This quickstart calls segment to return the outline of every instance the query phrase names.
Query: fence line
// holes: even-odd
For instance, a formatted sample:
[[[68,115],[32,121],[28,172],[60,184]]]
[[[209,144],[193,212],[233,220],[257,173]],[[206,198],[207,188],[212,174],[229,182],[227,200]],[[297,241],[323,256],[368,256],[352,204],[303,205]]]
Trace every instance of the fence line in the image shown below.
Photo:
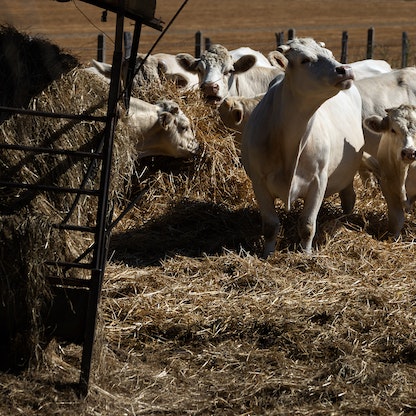
[[[201,55],[203,47],[208,50],[211,45],[211,39],[208,37],[203,38],[201,31],[197,31],[195,34],[195,57],[199,58]],[[367,32],[366,55],[366,59],[372,59],[374,55],[375,43],[375,31],[374,27],[370,27]],[[401,67],[407,66],[409,54],[409,41],[407,32],[402,32],[401,47]],[[341,54],[340,63],[348,63],[348,31],[343,31],[341,41]],[[106,55],[105,35],[99,34],[97,41],[97,60],[103,62]],[[125,31],[124,38],[125,57],[130,56],[131,40],[131,34]],[[275,32],[276,46],[277,47],[285,42],[284,32]],[[296,36],[296,30],[292,28],[287,31],[287,39],[290,40]]]

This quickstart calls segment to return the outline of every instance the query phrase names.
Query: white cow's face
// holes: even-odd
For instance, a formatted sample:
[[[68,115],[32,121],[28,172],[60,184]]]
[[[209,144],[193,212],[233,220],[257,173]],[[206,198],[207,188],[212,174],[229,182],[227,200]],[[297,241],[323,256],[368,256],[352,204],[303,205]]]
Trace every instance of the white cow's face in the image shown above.
[[[256,61],[255,55],[247,55],[243,56],[234,62],[232,57],[228,50],[221,45],[213,45],[211,48],[203,53],[200,59],[196,59],[187,54],[179,54],[177,58],[180,65],[189,71],[198,73],[200,83],[200,87],[208,103],[216,105],[220,105],[223,100],[227,97],[235,74],[241,73],[246,71],[253,67]]]
[[[331,97],[336,94],[339,90],[350,88],[354,79],[353,72],[350,66],[340,64],[334,57],[331,51],[327,49],[312,39],[308,38],[302,39],[295,39],[279,47],[278,51],[284,53],[288,61],[285,75],[291,85],[292,91],[297,91],[304,96],[314,96],[326,99]]]
[[[158,118],[159,128],[155,130],[157,133],[152,138],[152,146],[154,154],[170,156],[178,158],[189,158],[197,152],[199,145],[195,137],[190,121],[179,108],[176,103],[165,101],[157,104],[158,108]]]
[[[413,163],[416,159],[416,107],[411,105],[402,105],[396,108],[386,109],[387,116],[383,118],[379,116],[374,116],[368,117],[365,121],[366,126],[375,132],[383,134],[383,141],[388,144],[389,148],[393,149],[393,157],[397,160],[407,164]]]

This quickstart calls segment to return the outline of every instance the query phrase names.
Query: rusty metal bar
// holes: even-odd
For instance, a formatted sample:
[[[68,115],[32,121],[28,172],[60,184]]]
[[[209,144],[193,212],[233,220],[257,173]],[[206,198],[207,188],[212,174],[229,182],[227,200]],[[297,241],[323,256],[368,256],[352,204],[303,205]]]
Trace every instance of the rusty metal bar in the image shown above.
[[[44,112],[35,110],[21,109],[9,107],[0,106],[0,112],[6,112],[14,114],[22,114],[27,115],[40,116],[54,118],[60,118],[77,120],[84,121],[89,121],[106,122],[106,117],[104,116],[79,115],[60,113]]]
[[[109,204],[108,202],[114,134],[117,118],[117,105],[119,94],[119,90],[123,52],[124,7],[124,0],[119,0],[119,8],[117,12],[115,40],[110,85],[107,113],[107,120],[104,133],[104,147],[103,151],[104,155],[100,185],[101,193],[99,200],[97,216],[97,230],[95,236],[95,249],[93,255],[91,279],[91,287],[89,297],[86,319],[83,349],[81,363],[81,369],[79,385],[81,394],[86,395],[88,390],[91,368],[91,363],[94,345],[98,304],[100,300],[101,287],[105,269],[109,235],[107,228],[109,224],[108,211]]]
[[[33,190],[46,191],[68,193],[77,194],[81,194],[95,196],[100,196],[100,190],[96,189],[92,189],[92,190],[76,188],[60,187],[51,185],[31,184],[18,183],[16,182],[0,181],[0,187],[7,187],[28,189]]]
[[[57,149],[28,146],[23,145],[11,144],[0,143],[0,149],[11,150],[25,151],[34,153],[39,154],[64,155],[73,157],[86,158],[102,159],[103,157],[102,153],[90,152],[81,151],[65,149]]]
[[[56,266],[68,268],[75,268],[82,269],[91,270],[94,268],[92,263],[88,263],[70,262],[59,261],[49,260],[50,261],[45,261],[45,264],[51,266]]]

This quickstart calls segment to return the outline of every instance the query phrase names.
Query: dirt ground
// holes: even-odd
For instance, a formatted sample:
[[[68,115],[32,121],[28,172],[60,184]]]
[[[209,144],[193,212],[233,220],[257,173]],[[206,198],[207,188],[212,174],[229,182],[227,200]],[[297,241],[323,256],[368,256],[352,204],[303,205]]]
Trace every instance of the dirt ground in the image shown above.
[[[408,64],[413,64],[414,56],[413,45],[416,41],[416,2],[412,0],[351,0],[347,2],[335,2],[331,0],[278,0],[271,2],[267,0],[211,0],[188,0],[182,11],[155,49],[155,52],[177,53],[182,52],[194,53],[195,32],[199,31],[214,43],[221,43],[231,50],[240,46],[248,46],[265,53],[275,48],[275,33],[284,32],[286,38],[288,29],[295,28],[297,36],[311,36],[326,43],[336,56],[340,57],[342,31],[348,31],[349,42],[348,61],[365,59],[368,28],[374,27],[376,48],[374,54],[374,58],[389,58],[391,65],[399,66],[401,62],[402,33],[407,32],[411,48]],[[13,24],[21,30],[36,34],[43,34],[58,45],[69,49],[86,62],[96,57],[97,34],[102,31],[108,36],[106,61],[111,62],[111,40],[114,36],[114,14],[109,12],[107,23],[101,22],[102,10],[78,0],[63,3],[52,0],[19,0],[9,1],[3,0],[0,22]],[[183,0],[158,0],[155,16],[168,23],[183,3]],[[144,27],[141,36],[140,50],[147,53],[160,34],[157,30]],[[125,31],[132,31],[132,22],[126,22]]]

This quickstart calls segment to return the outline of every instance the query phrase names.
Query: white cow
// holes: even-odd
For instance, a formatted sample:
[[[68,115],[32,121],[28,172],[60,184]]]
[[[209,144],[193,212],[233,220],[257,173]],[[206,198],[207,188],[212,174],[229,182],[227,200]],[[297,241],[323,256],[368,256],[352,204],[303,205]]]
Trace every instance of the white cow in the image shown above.
[[[264,96],[266,94],[261,94],[254,97],[243,97],[233,96],[225,98],[218,108],[219,114],[222,121],[225,126],[235,131],[235,138],[238,143],[241,144],[241,135],[253,110]]]
[[[241,47],[236,49],[232,50],[229,51],[234,61],[236,61],[242,57],[242,56],[249,55],[253,55],[256,57],[256,61],[255,66],[266,67],[270,68],[272,65],[270,61],[260,52],[256,51],[249,47]]]
[[[208,103],[218,105],[228,96],[241,96],[252,97],[267,91],[270,83],[276,76],[283,73],[282,68],[270,68],[255,66],[256,60],[256,55],[244,55],[235,61],[228,50],[224,46],[216,44],[212,46],[197,59],[188,54],[178,54],[177,59],[180,65],[188,71],[199,74],[200,87]]]
[[[177,103],[169,100],[162,100],[156,104],[152,104],[144,101],[137,98],[131,97],[129,113],[127,117],[123,120],[126,124],[138,138],[138,146],[139,158],[150,156],[169,156],[177,158],[186,158],[190,157],[196,153],[198,149],[198,143],[195,137],[189,120],[180,109]]]
[[[389,232],[396,240],[399,236],[404,223],[404,211],[409,209],[416,199],[416,183],[412,177],[408,175],[410,167],[416,168],[416,106],[410,105],[401,105],[386,110],[387,114],[384,118],[378,115],[367,117],[364,121],[366,126],[373,131],[381,135],[380,142],[377,153],[377,159],[379,167],[380,181],[381,188],[387,204],[388,212],[388,224]]]
[[[348,64],[353,68],[355,80],[358,80],[374,76],[385,73],[391,72],[392,69],[389,63],[383,60],[365,59],[366,60],[356,61]]]
[[[362,100],[362,114],[363,120],[372,115],[378,115],[384,117],[386,108],[396,107],[402,104],[412,104],[416,105],[416,68],[412,67],[394,70],[386,73],[363,79],[357,80],[355,84],[360,93]],[[366,125],[363,124],[365,140],[365,151],[371,155],[376,157],[381,134],[368,129]]]
[[[135,68],[135,73],[133,85],[139,87],[151,83],[160,85],[166,80],[173,82],[180,88],[188,90],[199,88],[199,79],[197,74],[187,71],[179,65],[176,59],[176,55],[162,53],[158,53],[153,55],[149,55],[145,61],[146,54],[137,54]],[[111,76],[112,65],[92,60],[92,66],[90,70],[97,72],[109,80]],[[127,77],[129,60],[124,60],[122,66],[122,78],[123,86],[125,86]]]
[[[304,199],[304,207],[299,219],[298,226],[301,247],[307,253],[311,252],[313,239],[316,229],[316,219],[324,197],[339,192],[344,213],[352,212],[355,202],[355,193],[353,187],[353,178],[360,164],[364,142],[361,120],[361,98],[353,83],[353,73],[350,67],[337,62],[330,51],[310,38],[292,40],[278,48],[289,61],[283,80],[268,91],[250,116],[242,137],[242,162],[251,180],[261,215],[265,240],[264,257],[274,252],[280,225],[274,203],[276,198],[283,200],[288,211],[296,198]]]

